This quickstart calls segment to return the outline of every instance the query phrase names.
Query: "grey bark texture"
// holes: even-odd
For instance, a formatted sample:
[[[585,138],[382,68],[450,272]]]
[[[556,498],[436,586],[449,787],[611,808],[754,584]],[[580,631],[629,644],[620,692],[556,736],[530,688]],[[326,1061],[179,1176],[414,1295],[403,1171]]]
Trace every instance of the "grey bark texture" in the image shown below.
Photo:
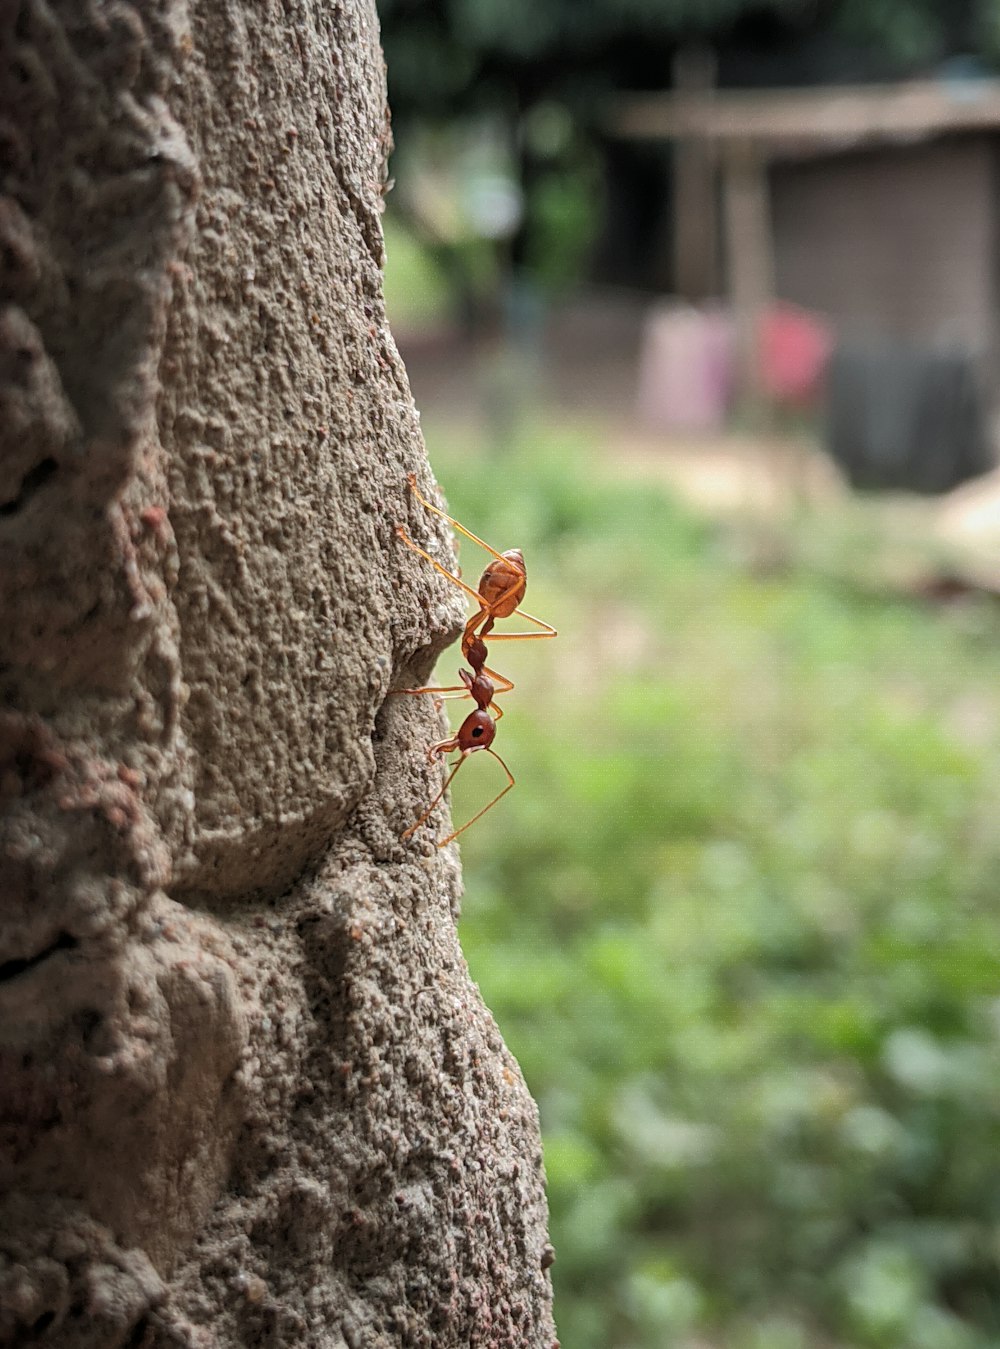
[[[441,730],[429,700],[387,696],[423,678],[461,620],[460,597],[395,538],[400,521],[446,561],[451,543],[410,501],[405,474],[413,469],[433,492],[406,377],[386,325],[381,292],[381,195],[389,135],[374,0],[0,0],[0,682],[0,1344],[89,1349],[258,1346],[549,1346],[553,1341],[537,1111],[467,971],[454,931],[461,876],[454,847],[438,851],[430,828],[405,847],[399,837],[441,780],[422,752]]]

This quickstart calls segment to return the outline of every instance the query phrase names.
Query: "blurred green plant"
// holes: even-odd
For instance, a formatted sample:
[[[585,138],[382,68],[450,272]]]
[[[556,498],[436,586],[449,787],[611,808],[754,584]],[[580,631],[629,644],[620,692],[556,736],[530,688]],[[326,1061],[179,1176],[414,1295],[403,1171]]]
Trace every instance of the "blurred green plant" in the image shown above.
[[[499,667],[516,679],[498,744],[520,785],[462,840],[467,887],[462,934],[470,964],[540,1104],[557,1261],[554,1271],[560,1337],[573,1349],[653,1349],[720,1345],[740,1349],[987,1349],[1000,1343],[1000,853],[1000,619],[985,599],[946,609],[875,597],[805,565],[757,577],[746,570],[729,534],[694,519],[655,486],[600,473],[577,437],[531,437],[506,460],[502,488],[484,490],[485,466],[472,449],[431,440],[454,513],[500,547],[522,546],[529,564],[529,607],[561,628],[558,641],[504,645]],[[461,777],[455,818],[465,818],[496,789],[482,764]]]
[[[449,321],[455,298],[448,275],[429,249],[417,240],[405,224],[389,213],[383,221],[386,257],[384,288],[386,308],[391,324],[396,331],[406,331],[415,328],[427,329]]]

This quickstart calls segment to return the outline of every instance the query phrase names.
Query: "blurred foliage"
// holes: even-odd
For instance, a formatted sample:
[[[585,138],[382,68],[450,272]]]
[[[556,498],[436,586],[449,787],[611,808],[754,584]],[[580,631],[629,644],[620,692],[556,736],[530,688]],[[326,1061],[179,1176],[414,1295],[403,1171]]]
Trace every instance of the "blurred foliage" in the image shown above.
[[[433,262],[452,304],[452,317],[461,316],[473,328],[477,317],[492,316],[510,302],[512,263],[520,285],[531,284],[540,301],[578,284],[585,273],[601,219],[603,190],[598,159],[563,105],[542,101],[522,119],[519,136],[502,116],[470,118],[454,123],[426,124],[410,129],[392,163],[398,180],[388,211],[389,230],[408,239],[411,250],[422,249]]]
[[[548,294],[556,294],[577,285],[584,274],[591,247],[597,235],[600,196],[594,172],[588,163],[579,161],[542,173],[533,185],[526,203],[528,226],[524,257],[524,269]]]
[[[589,120],[600,116],[601,108],[589,102],[598,90],[667,86],[672,53],[683,44],[705,40],[717,46],[789,46],[797,40],[855,43],[860,66],[869,47],[902,69],[940,61],[961,52],[996,59],[1000,45],[1000,22],[996,0],[777,0],[586,0],[442,0],[378,0],[394,114],[405,121],[413,117],[455,117],[500,101],[523,110],[540,96],[564,98]]]
[[[499,547],[523,546],[529,564],[529,607],[561,628],[558,641],[495,645],[495,665],[517,681],[496,743],[520,785],[462,839],[467,888],[461,934],[471,967],[540,1104],[557,1263],[553,1270],[561,1340],[573,1349],[983,1349],[1000,1344],[1000,835],[1000,618],[985,599],[941,609],[860,592],[827,561],[754,575],[731,534],[695,520],[655,486],[597,472],[576,436],[531,438],[501,463],[431,436],[438,471],[456,515]],[[503,781],[484,755],[459,778],[454,818],[467,819]],[[468,543],[462,560],[469,576],[482,564]],[[441,665],[452,683],[455,651]]]
[[[431,326],[448,318],[454,299],[447,271],[429,249],[422,245],[405,226],[390,213],[384,219],[383,224],[387,264],[384,276],[384,292],[386,307],[394,329],[402,330],[419,325]]]
[[[981,73],[1000,56],[1000,6],[993,0],[758,0],[449,0],[378,0],[398,152],[392,161],[399,186],[390,204],[448,273],[457,311],[468,330],[502,326],[511,278],[536,286],[541,300],[584,279],[601,236],[613,272],[622,266],[618,251],[636,247],[605,214],[606,193],[622,191],[614,176],[606,183],[608,116],[614,97],[623,90],[670,88],[677,54],[714,51],[720,84],[802,84],[890,78],[938,70],[956,81]],[[648,279],[658,274],[657,241],[662,242],[663,162],[650,158],[650,188],[638,201],[649,256],[629,264]],[[474,163],[483,127],[493,128],[494,159]],[[627,162],[634,167],[636,154],[666,156],[666,150],[630,147]],[[451,142],[450,170],[443,174],[441,150]]]

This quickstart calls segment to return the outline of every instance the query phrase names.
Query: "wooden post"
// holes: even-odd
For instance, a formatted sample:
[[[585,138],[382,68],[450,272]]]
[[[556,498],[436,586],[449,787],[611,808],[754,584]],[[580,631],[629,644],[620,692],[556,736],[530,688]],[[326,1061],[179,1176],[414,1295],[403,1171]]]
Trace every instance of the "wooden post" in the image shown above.
[[[723,196],[728,290],[736,328],[738,356],[738,397],[740,405],[759,422],[767,417],[761,379],[759,348],[760,319],[774,296],[773,246],[766,164],[758,146],[743,140],[727,144],[724,160]]]
[[[673,188],[671,279],[673,292],[684,299],[695,303],[718,295],[718,240],[716,186],[716,157],[713,142],[704,135],[691,134],[676,138],[672,154]],[[715,88],[716,64],[714,52],[706,46],[683,48],[674,59],[673,84],[677,94],[710,100]]]

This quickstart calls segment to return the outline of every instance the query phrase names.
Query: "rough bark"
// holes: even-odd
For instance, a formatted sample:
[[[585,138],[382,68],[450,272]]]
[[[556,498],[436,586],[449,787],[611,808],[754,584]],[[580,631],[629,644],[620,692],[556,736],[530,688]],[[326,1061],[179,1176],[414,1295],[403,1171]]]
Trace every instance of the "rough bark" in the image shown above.
[[[0,1345],[131,1346],[550,1345],[552,1336],[537,1112],[468,974],[454,932],[460,880],[456,851],[399,842],[435,778],[421,751],[440,731],[427,700],[387,696],[423,677],[460,622],[457,598],[393,534],[400,520],[445,559],[450,544],[407,500],[407,470],[431,489],[407,380],[384,320],[380,201],[389,133],[373,0],[0,0],[0,288],[0,869]]]

